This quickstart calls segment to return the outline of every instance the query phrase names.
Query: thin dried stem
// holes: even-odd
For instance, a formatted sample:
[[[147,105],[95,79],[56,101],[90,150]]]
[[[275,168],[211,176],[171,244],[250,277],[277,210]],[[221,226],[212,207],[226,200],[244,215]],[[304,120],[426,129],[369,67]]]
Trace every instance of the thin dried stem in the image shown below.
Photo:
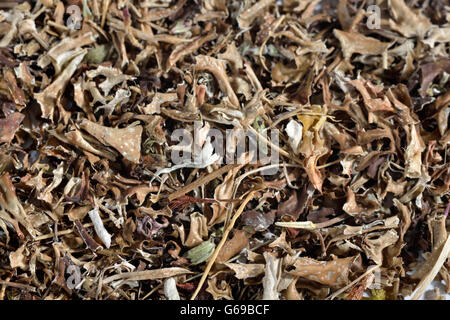
[[[225,243],[227,239],[229,234],[233,228],[235,223],[245,208],[248,202],[252,200],[256,191],[251,191],[246,197],[234,215],[224,232],[221,240],[209,260],[202,277],[200,280],[195,292],[194,293],[191,298],[191,300],[195,300],[203,285],[220,251]]]

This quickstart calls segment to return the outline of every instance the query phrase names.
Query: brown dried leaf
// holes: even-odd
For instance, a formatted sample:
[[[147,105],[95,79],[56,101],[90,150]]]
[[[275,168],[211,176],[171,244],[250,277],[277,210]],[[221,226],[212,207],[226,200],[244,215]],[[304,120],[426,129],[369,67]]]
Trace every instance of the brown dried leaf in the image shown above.
[[[225,265],[234,271],[236,272],[235,277],[239,279],[244,279],[256,277],[264,273],[265,265],[263,264],[249,264],[229,263],[224,263]]]
[[[364,243],[362,247],[365,252],[367,257],[372,260],[378,265],[381,265],[383,262],[383,250],[388,247],[396,243],[399,237],[396,231],[392,230],[389,230],[383,233],[379,232],[374,232],[367,235],[364,239]]]
[[[230,259],[240,252],[245,248],[248,247],[249,241],[248,239],[249,235],[245,231],[241,230],[237,230],[232,238],[226,241],[224,245],[220,251],[215,261],[216,265],[222,264]]]
[[[348,283],[348,276],[351,268],[358,256],[353,256],[355,257],[341,258],[330,261],[319,261],[309,258],[297,258],[293,263],[294,270],[288,272],[288,274],[301,277],[313,281],[336,288],[342,287]]]
[[[333,32],[340,42],[342,47],[343,55],[346,60],[350,59],[353,53],[356,53],[368,55],[380,55],[384,53],[391,44],[382,42],[375,38],[367,37],[357,33],[347,32],[336,29]]]
[[[134,126],[132,125],[123,129],[106,127],[95,123],[86,119],[81,122],[80,127],[89,133],[104,144],[114,148],[122,154],[124,158],[134,163],[139,163],[141,155],[141,146],[142,126],[138,125]]]
[[[218,59],[203,55],[198,55],[196,58],[196,62],[195,69],[200,71],[204,70],[212,73],[217,80],[219,85],[221,89],[228,98],[231,104],[236,107],[240,107],[239,101],[231,85],[226,72],[226,64],[225,60]]]
[[[25,117],[24,115],[18,112],[13,112],[15,113],[9,114],[5,117],[7,118],[0,119],[0,143],[5,143],[3,142],[9,143],[13,140],[15,133],[19,128],[21,123]]]
[[[189,249],[203,242],[204,239],[208,236],[207,219],[201,214],[196,212],[190,215],[190,221],[191,221],[189,233],[187,238],[185,244]]]
[[[389,0],[390,5],[389,8],[392,16],[394,20],[389,20],[389,24],[392,29],[398,31],[406,37],[418,36],[419,38],[423,38],[426,33],[432,26],[431,22],[420,12],[416,12],[405,4],[404,0]]]

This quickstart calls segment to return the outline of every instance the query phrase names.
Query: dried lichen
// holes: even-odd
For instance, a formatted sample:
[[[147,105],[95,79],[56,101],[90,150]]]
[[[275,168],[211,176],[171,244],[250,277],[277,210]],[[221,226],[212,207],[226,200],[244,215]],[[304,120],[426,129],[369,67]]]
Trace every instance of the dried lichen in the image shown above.
[[[80,1],[22,1],[13,7],[0,10],[0,299],[9,299],[272,299],[305,300],[323,299],[372,300],[421,298],[433,280],[441,281],[450,291],[448,218],[450,179],[448,166],[450,134],[450,47],[448,3],[441,1],[380,0],[371,5],[364,0],[312,0],[292,1],[252,0],[164,1],[110,0]],[[77,26],[68,8],[78,5],[82,19]],[[66,274],[72,269],[81,281],[73,284]],[[440,300],[445,296],[436,288],[433,296]]]

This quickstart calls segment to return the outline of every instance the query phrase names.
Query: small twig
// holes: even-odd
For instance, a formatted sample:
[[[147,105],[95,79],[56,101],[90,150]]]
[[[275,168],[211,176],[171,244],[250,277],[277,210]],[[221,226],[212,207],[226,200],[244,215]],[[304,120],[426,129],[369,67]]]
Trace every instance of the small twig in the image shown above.
[[[8,281],[0,280],[0,285],[8,286],[10,287],[14,287],[20,289],[36,292],[36,288],[25,284],[17,283]]]
[[[273,239],[266,241],[248,250],[249,251],[253,252],[254,251],[274,241],[273,240]],[[231,258],[227,261],[226,262],[226,263],[230,263],[238,259],[241,255],[241,253],[238,253],[238,254]]]
[[[337,291],[325,299],[328,300],[332,300],[345,291],[353,286],[360,281],[369,274],[373,272],[381,266],[379,265],[372,265],[360,276],[349,284],[342,288]]]
[[[6,289],[6,284],[3,284],[1,289],[0,292],[0,300],[4,300]],[[10,282],[9,281],[11,278],[12,277],[7,277],[6,280],[6,282]]]
[[[282,164],[278,163],[276,164],[268,165],[266,166],[257,168],[250,171],[246,172],[240,176],[235,179],[235,183],[233,187],[233,194],[232,198],[234,198],[241,182],[248,176],[261,171],[279,167],[282,165],[288,167],[294,167],[298,168],[299,167],[304,167],[301,165],[292,164],[280,163]]]
[[[259,57],[261,64],[264,68],[266,71],[270,72],[265,63],[263,57],[263,50],[265,46],[269,39],[275,35],[275,34],[273,31],[277,29],[286,17],[287,16],[283,15],[276,21],[274,25],[269,32],[268,36],[264,39],[263,43],[260,48],[259,53]]]
[[[339,216],[323,222],[319,223],[316,224],[316,229],[326,228],[327,227],[337,223],[344,220],[348,218],[349,216],[345,214],[343,214]]]
[[[235,164],[228,164],[213,172],[205,176],[198,179],[192,183],[186,186],[185,186],[173,193],[168,196],[168,200],[171,201],[182,196],[200,186],[205,184],[227,172],[237,165]]]
[[[3,247],[9,250],[16,250],[15,248],[9,245],[2,242],[0,242],[0,247]]]
[[[54,231],[53,233],[49,233],[44,235],[39,236],[34,239],[35,241],[39,241],[51,238],[55,236],[55,235]],[[56,235],[59,236],[70,234],[74,232],[74,231],[73,227],[72,229],[68,229],[61,231],[57,232]],[[86,228],[88,227],[92,227],[93,225],[93,223],[88,223],[81,225]],[[110,220],[110,218],[105,218],[107,219],[102,219],[103,222],[106,222]]]
[[[117,280],[123,280],[121,279],[130,280],[134,280],[138,281],[145,280],[153,280],[175,276],[183,274],[194,273],[186,269],[177,267],[167,268],[157,269],[138,271],[126,272],[113,275],[103,279],[103,284],[107,284]]]
[[[103,10],[101,22],[101,27],[103,30],[104,26],[106,20],[106,16],[108,12],[108,9],[110,4],[110,0],[106,0],[104,3],[103,8]]]
[[[442,267],[447,259],[449,255],[450,251],[450,234],[446,240],[441,247],[439,255],[435,257],[431,256],[426,263],[431,264],[429,265],[434,265],[425,277],[424,276],[417,286],[412,295],[411,300],[419,300],[423,294],[439,272]]]
[[[449,213],[450,209],[450,200],[445,211],[444,216],[447,217]]]
[[[33,240],[39,241],[47,239],[52,238],[54,237],[55,233],[51,233],[43,235],[37,237]],[[59,236],[65,235],[69,234],[73,232],[73,229],[69,229],[61,231],[60,231],[56,234]],[[91,226],[94,224],[90,223],[87,227]]]
[[[312,230],[316,229],[316,225],[310,221],[297,221],[293,222],[276,222],[275,225],[281,227],[291,228],[300,229]]]
[[[224,232],[221,240],[217,246],[208,263],[196,289],[194,293],[191,298],[191,301],[195,299],[202,287],[221,249],[225,243],[227,239],[229,234],[233,228],[236,221],[242,213],[245,207],[250,200],[252,200],[256,191],[255,190],[250,192],[244,200],[241,205],[236,212]]]
[[[283,166],[283,170],[288,186],[291,187],[293,189],[298,189],[300,188],[293,185],[292,184],[289,177],[287,170],[286,164],[285,162]]]
[[[51,26],[55,28],[64,32],[67,32],[71,30],[67,27],[63,25],[57,23],[53,21],[50,20],[46,23]]]
[[[338,159],[332,162],[328,163],[318,166],[316,166],[317,169],[321,169],[335,164],[340,162],[341,160],[342,159]]]
[[[172,209],[178,209],[182,210],[187,207],[191,204],[196,203],[210,203],[229,202],[237,202],[241,200],[237,199],[210,199],[206,198],[204,199],[200,198],[196,198],[188,196],[185,195],[173,200],[169,203],[169,207]]]
[[[18,1],[8,1],[4,2],[1,2],[0,5],[0,9],[11,9],[17,6],[20,2]]]
[[[159,284],[154,288],[147,294],[141,299],[144,300],[145,300],[150,296],[156,291],[163,286],[164,282],[162,282]]]
[[[183,284],[191,281],[202,276],[204,274],[200,273],[196,275],[189,278],[184,281],[183,280]]]
[[[262,140],[266,143],[270,145],[272,149],[277,149],[280,154],[288,158],[297,163],[302,165],[302,161],[297,158],[294,158],[290,153],[278,146],[274,144],[269,140],[261,134],[251,126],[247,126],[248,129],[253,133],[258,136],[258,138]]]

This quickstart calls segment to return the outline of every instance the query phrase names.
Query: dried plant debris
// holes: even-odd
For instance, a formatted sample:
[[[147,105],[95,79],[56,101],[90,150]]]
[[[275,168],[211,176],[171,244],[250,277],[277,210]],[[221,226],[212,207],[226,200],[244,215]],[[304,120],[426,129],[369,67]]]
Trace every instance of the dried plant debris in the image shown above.
[[[0,266],[0,300],[39,299],[211,300],[220,299],[318,300],[445,299],[450,293],[449,234],[450,178],[450,3],[445,0],[416,1],[410,0],[207,0],[91,0],[28,0],[0,9]]]

